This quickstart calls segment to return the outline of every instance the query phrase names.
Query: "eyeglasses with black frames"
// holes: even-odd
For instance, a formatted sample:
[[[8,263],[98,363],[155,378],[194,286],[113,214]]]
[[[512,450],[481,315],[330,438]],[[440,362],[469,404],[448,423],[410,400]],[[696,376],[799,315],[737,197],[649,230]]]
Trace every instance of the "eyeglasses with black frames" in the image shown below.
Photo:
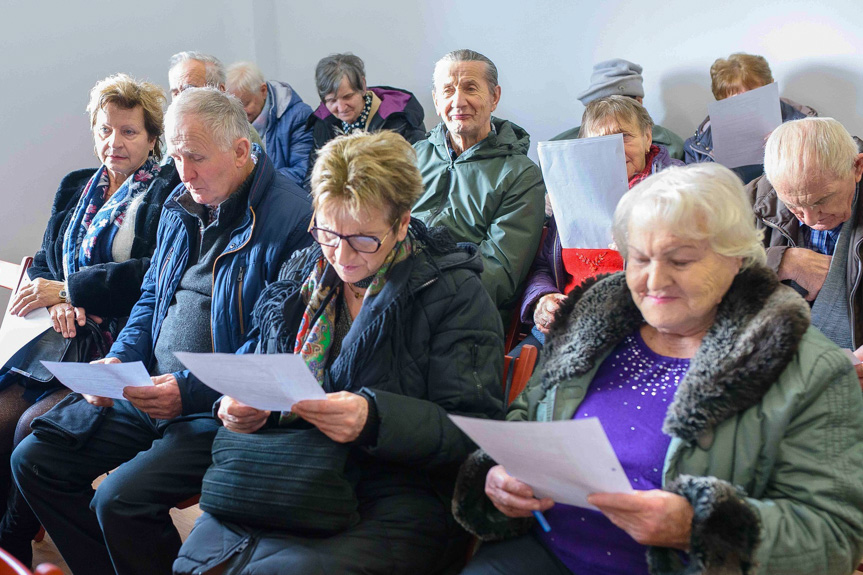
[[[343,235],[327,229],[313,226],[308,230],[315,241],[321,245],[334,248],[338,246],[342,240],[347,241],[351,248],[356,251],[362,253],[374,253],[378,251],[385,240],[394,230],[399,217],[392,224],[389,231],[381,238],[373,236],[357,234],[349,235]]]

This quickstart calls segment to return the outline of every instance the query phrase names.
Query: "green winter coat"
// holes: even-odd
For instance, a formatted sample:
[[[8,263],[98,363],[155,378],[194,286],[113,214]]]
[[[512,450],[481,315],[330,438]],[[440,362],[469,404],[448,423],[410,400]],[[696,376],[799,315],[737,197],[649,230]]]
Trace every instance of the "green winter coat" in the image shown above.
[[[652,131],[652,140],[654,144],[660,144],[666,147],[672,158],[680,160],[684,160],[684,151],[683,149],[684,143],[683,139],[673,132],[659,125],[654,125]],[[580,126],[576,127],[561,133],[551,139],[552,141],[576,139],[579,136]]]
[[[663,431],[672,437],[663,468],[663,488],[686,497],[694,508],[689,570],[685,570],[676,551],[651,546],[648,555],[651,573],[713,573],[828,574],[853,573],[863,553],[863,397],[853,368],[840,349],[809,325],[809,306],[791,288],[781,285],[773,272],[761,266],[740,273],[720,304],[715,322],[696,353],[667,413]],[[525,390],[510,408],[507,420],[571,420],[604,358],[625,337],[644,322],[630,295],[623,274],[615,274],[584,290],[576,288],[560,308],[543,352],[543,360]],[[485,475],[494,462],[480,451],[463,466],[456,491],[454,509],[461,523],[485,540],[499,539],[525,532],[531,526],[528,520],[510,520],[494,509],[482,491]]]
[[[426,191],[414,206],[412,215],[425,222],[428,226],[445,225],[457,240],[478,244],[484,268],[481,277],[481,281],[504,318],[505,326],[508,313],[516,303],[539,245],[545,214],[545,189],[540,168],[528,158],[529,136],[525,130],[509,121],[491,118],[496,131],[451,161],[445,141],[445,131],[442,123],[432,130],[428,139],[413,144]]]

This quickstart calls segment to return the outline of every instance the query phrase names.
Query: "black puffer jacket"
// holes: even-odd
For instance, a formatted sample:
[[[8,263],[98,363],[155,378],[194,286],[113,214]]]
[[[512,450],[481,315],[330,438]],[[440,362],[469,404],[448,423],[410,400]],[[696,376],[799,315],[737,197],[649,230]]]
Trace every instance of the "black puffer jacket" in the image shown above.
[[[449,542],[462,536],[450,512],[452,492],[458,468],[475,446],[448,418],[447,413],[498,419],[503,418],[502,389],[503,334],[500,317],[478,278],[482,264],[474,244],[454,244],[442,227],[429,234],[417,219],[410,227],[421,248],[393,268],[382,291],[363,305],[325,379],[325,391],[350,390],[370,399],[369,422],[355,445],[346,471],[357,478],[356,490],[362,517],[358,531],[369,521],[388,525],[385,535],[374,535],[378,550],[391,550],[409,545],[431,550],[435,561],[445,561]],[[205,515],[195,536],[184,545],[174,566],[175,573],[193,573],[222,561],[234,550],[246,549],[242,568],[231,573],[276,572],[285,564],[295,564],[279,554],[292,552],[277,532],[248,531],[235,524],[227,525]],[[303,310],[300,288],[323,254],[317,245],[297,253],[282,269],[281,279],[264,290],[255,311],[260,353],[291,352]],[[332,536],[332,545],[361,565],[374,561],[362,554],[362,544],[349,534]],[[305,548],[304,554],[327,553],[313,540]],[[424,564],[410,572],[430,572],[436,565]],[[386,571],[405,572],[404,564]],[[326,557],[316,563],[328,566]]]
[[[135,235],[129,260],[95,265],[81,270],[68,278],[69,295],[72,304],[98,316],[114,318],[128,316],[139,297],[144,275],[149,267],[151,256],[155,248],[157,229],[163,203],[181,181],[172,159],[168,159],[142,199],[135,220]],[[53,203],[51,215],[44,234],[41,248],[35,255],[28,274],[31,279],[42,278],[57,281],[64,281],[63,254],[63,240],[75,208],[88,182],[96,170],[91,168],[70,172],[61,182]]]

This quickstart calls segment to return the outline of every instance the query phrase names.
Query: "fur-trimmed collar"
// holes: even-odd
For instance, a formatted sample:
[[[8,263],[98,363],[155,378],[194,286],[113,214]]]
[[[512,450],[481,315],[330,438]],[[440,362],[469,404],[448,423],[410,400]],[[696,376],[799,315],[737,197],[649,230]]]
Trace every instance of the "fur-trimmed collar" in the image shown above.
[[[705,448],[712,443],[713,431],[718,424],[758,403],[795,355],[800,341],[810,322],[809,306],[794,290],[780,283],[774,272],[762,266],[754,266],[738,274],[719,306],[714,324],[706,334],[686,374],[666,415],[663,431],[690,443],[697,442]],[[643,317],[632,299],[623,272],[590,283],[572,292],[559,309],[549,336],[540,370],[543,386],[548,389],[568,379],[587,373],[603,355],[643,324]]]

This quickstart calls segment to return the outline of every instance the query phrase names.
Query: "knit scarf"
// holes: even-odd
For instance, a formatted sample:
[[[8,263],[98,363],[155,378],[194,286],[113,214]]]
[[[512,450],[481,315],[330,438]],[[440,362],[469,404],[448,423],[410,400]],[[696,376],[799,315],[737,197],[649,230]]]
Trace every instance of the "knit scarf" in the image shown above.
[[[329,353],[332,347],[335,322],[339,296],[344,288],[343,282],[333,273],[326,273],[329,267],[325,258],[321,256],[309,277],[301,288],[300,294],[306,307],[297,332],[294,353],[299,353],[318,381],[323,384]],[[364,296],[364,302],[378,294],[386,284],[389,272],[394,266],[409,257],[415,248],[410,233],[404,241],[396,243],[393,249],[376,272]]]
[[[367,91],[364,96],[364,108],[355,122],[349,123],[342,121],[342,129],[345,134],[349,134],[355,130],[365,130],[367,121],[371,108],[373,99],[372,96],[372,92]]]
[[[645,168],[639,173],[634,175],[629,181],[629,187],[630,189],[640,182],[647,178],[652,173],[654,160],[659,153],[659,149],[657,145],[652,144],[645,158]]]
[[[115,193],[108,198],[109,179],[107,168],[103,165],[88,182],[74,210],[72,218],[64,236],[63,255],[63,263],[66,277],[91,265],[112,262],[112,246],[115,235],[123,224],[128,208],[136,198],[147,191],[151,182],[159,174],[161,167],[151,155],[135,173],[127,178]]]

